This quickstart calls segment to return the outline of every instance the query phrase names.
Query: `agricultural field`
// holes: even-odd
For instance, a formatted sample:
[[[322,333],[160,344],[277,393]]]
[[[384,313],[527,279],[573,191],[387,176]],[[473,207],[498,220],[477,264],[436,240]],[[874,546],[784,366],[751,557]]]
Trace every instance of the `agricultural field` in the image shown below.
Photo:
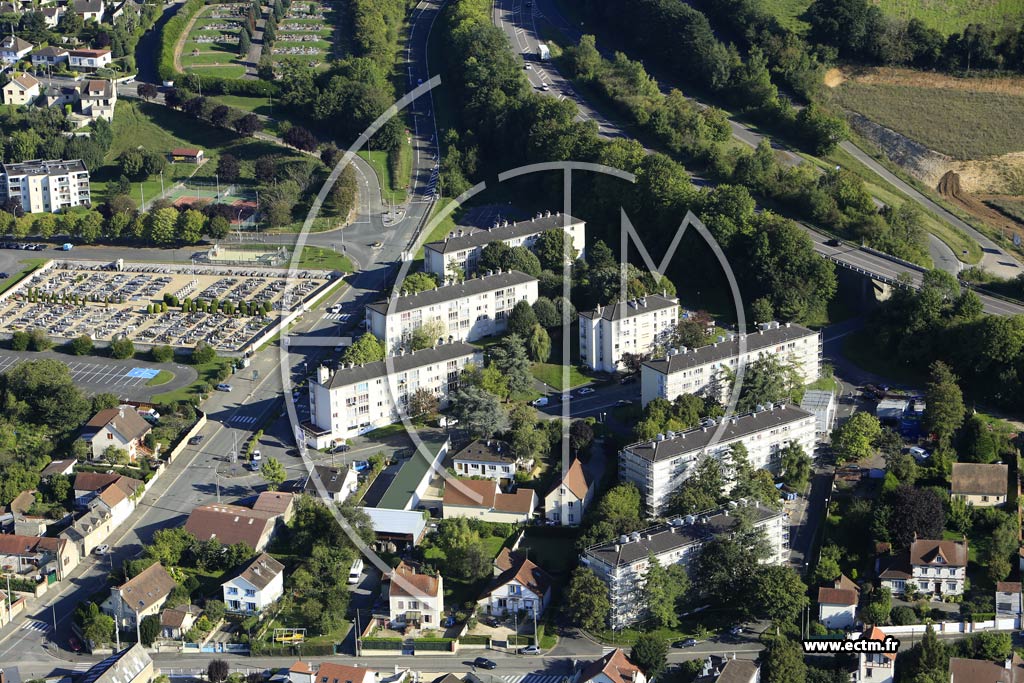
[[[276,39],[273,45],[273,57],[275,61],[296,57],[308,60],[310,66],[324,68],[331,57],[342,52],[339,46],[335,46],[335,37],[341,34],[337,24],[341,19],[340,13],[333,5],[305,0],[296,0],[289,8],[286,14],[277,27]]]
[[[999,32],[1002,28],[1018,29],[1024,17],[1024,0],[948,0],[941,2],[930,0],[875,0],[872,4],[878,5],[885,15],[906,20],[915,18],[946,35],[962,31],[969,23],[983,23]],[[782,24],[799,32],[807,30],[807,24],[801,17],[811,4],[811,0],[762,0],[764,9],[778,18]]]
[[[203,7],[198,14],[181,48],[181,63],[184,68],[202,74],[230,78],[241,78],[245,73],[245,67],[239,60],[239,33],[245,21],[249,5],[245,2],[231,4],[213,4]]]
[[[914,86],[906,84],[848,81],[830,91],[834,103],[846,109],[855,111],[880,124],[890,128],[937,151],[961,160],[980,159],[1024,150],[1024,140],[1019,133],[1019,122],[1024,119],[1024,96],[1015,93],[970,91],[940,87]]]

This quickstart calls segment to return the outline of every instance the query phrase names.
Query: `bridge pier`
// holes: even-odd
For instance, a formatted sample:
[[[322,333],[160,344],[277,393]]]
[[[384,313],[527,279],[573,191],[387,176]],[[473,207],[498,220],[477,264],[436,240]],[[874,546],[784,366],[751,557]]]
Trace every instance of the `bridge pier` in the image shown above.
[[[877,280],[864,273],[845,268],[838,267],[836,271],[838,287],[837,296],[842,297],[844,302],[852,309],[862,313],[867,313],[873,310],[892,296],[893,290],[892,285]]]

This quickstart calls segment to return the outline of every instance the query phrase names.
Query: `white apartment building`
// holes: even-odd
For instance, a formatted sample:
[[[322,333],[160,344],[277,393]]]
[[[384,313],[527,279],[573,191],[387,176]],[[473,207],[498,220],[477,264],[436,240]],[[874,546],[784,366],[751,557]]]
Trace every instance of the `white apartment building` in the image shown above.
[[[742,506],[751,514],[754,526],[763,529],[768,540],[771,554],[764,562],[770,564],[786,564],[789,554],[789,526],[782,512],[742,500],[703,514],[671,519],[669,523],[659,525],[586,548],[580,557],[582,565],[592,570],[608,587],[612,607],[608,625],[614,629],[621,629],[640,620],[645,614],[642,596],[651,555],[663,567],[678,564],[688,567],[706,542],[721,534],[729,533],[737,523],[736,510]]]
[[[671,349],[666,357],[645,362],[641,369],[641,393],[643,406],[658,397],[671,401],[681,394],[709,395],[720,399],[725,396],[725,368],[734,373],[741,363],[745,366],[764,356],[777,356],[782,362],[793,364],[805,385],[819,378],[821,361],[821,333],[790,323],[771,322],[762,324],[756,333],[720,337],[717,342],[695,349]],[[741,358],[740,343],[745,342],[746,348]]]
[[[442,407],[446,406],[449,392],[457,388],[461,371],[469,364],[483,365],[483,350],[465,343],[457,342],[394,357],[383,361],[341,368],[335,371],[323,366],[319,368],[315,380],[311,381],[309,395],[311,422],[304,425],[308,445],[317,448],[327,448],[336,442],[397,421],[411,394],[424,387],[437,397]],[[387,363],[392,363],[393,372],[389,373]]]
[[[0,164],[0,201],[12,198],[20,200],[22,209],[27,213],[57,212],[65,208],[91,205],[89,172],[81,160],[64,161],[60,160],[32,160],[19,163]]]
[[[643,495],[648,516],[655,516],[662,511],[670,496],[695,471],[702,457],[723,458],[731,452],[731,446],[739,442],[746,446],[751,466],[778,473],[782,450],[792,442],[801,446],[806,454],[812,454],[815,440],[815,419],[813,414],[786,403],[733,417],[719,423],[686,431],[661,434],[654,440],[629,445],[619,453],[619,480],[633,482]]]
[[[424,270],[441,276],[442,280],[451,276],[458,270],[467,277],[476,272],[481,253],[488,244],[501,241],[510,247],[523,246],[531,249],[539,236],[544,232],[557,229],[567,231],[577,257],[582,256],[585,248],[585,222],[567,215],[548,211],[529,220],[517,221],[504,221],[489,229],[461,228],[452,232],[442,241],[428,243],[424,247]]]
[[[595,371],[615,372],[623,368],[621,360],[624,353],[642,355],[650,353],[656,345],[666,343],[674,332],[679,320],[679,303],[677,298],[660,295],[650,295],[637,299],[599,306],[594,311],[579,311],[580,362]]]
[[[366,309],[367,329],[383,342],[389,353],[402,348],[414,331],[427,324],[438,322],[439,338],[452,342],[461,341],[469,342],[505,332],[507,319],[516,303],[523,301],[533,304],[538,298],[538,279],[517,271],[492,274],[439,288],[399,297],[390,313],[391,302],[387,300],[368,305]]]

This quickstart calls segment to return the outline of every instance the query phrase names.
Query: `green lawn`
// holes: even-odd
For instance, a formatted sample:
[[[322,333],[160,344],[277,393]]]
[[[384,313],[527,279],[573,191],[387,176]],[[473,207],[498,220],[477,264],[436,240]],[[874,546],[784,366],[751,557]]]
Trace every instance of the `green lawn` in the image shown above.
[[[192,400],[198,397],[198,386],[204,382],[212,386],[219,382],[218,371],[221,366],[230,366],[232,359],[218,358],[211,363],[194,366],[198,373],[197,379],[191,384],[172,391],[154,395],[152,399],[153,403],[172,403]]]
[[[424,244],[436,241],[441,241],[451,232],[457,228],[455,216],[459,214],[460,209],[456,209],[436,225],[424,241]],[[431,213],[431,219],[435,216],[454,200],[449,198],[443,198],[436,202]],[[417,252],[416,259],[423,259],[424,255],[422,245]]]
[[[229,95],[217,95],[209,98],[210,100],[233,108],[260,115],[271,116],[273,112],[272,103],[269,98],[261,97],[253,97]]]
[[[45,258],[31,258],[19,262],[22,268],[18,271],[10,273],[10,277],[5,280],[0,281],[0,294],[14,286],[19,282],[27,275],[49,260]]]
[[[532,373],[535,378],[553,387],[558,390],[562,390],[568,387],[563,385],[563,373],[565,366],[546,363],[534,363],[532,367]],[[568,388],[573,388],[587,383],[591,380],[584,375],[574,366],[568,366],[569,375],[568,377],[569,381]]]
[[[174,378],[174,374],[169,371],[161,369],[156,376],[146,382],[146,386],[157,386],[168,383]]]
[[[196,65],[192,67],[192,70],[201,75],[232,79],[240,79],[245,73],[245,67],[241,65]],[[186,65],[186,69],[190,68]]]
[[[948,0],[944,2],[913,0],[879,0],[871,4],[878,6],[886,16],[907,20],[917,18],[930,27],[936,29],[945,35],[961,31],[970,23],[982,23],[998,32],[1003,27],[1017,30],[1024,15],[1024,4],[1019,0],[988,0],[981,2],[974,0]],[[811,0],[763,0],[761,7],[767,12],[774,15],[785,26],[801,33],[808,29],[808,24],[800,18],[811,4]]]
[[[407,192],[404,189],[397,191],[392,188],[394,187],[387,158],[387,152],[376,150],[369,152],[365,150],[358,152],[357,154],[370,164],[377,176],[381,189],[383,199],[387,202],[402,203],[405,201]]]

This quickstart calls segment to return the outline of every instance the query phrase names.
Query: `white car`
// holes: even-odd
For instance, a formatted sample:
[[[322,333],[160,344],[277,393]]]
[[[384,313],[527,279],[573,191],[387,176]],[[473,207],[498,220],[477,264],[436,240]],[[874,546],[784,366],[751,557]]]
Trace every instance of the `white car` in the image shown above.
[[[522,655],[533,655],[540,654],[541,650],[535,645],[529,645],[518,650],[518,653]]]
[[[524,65],[524,69],[527,70],[532,70],[532,65],[527,63],[527,64]]]
[[[252,461],[254,462],[258,462],[262,460],[261,451],[257,449],[253,451],[252,456]]]
[[[588,387],[583,387],[577,391],[577,396],[584,396],[595,393],[595,389]]]
[[[225,383],[220,383],[215,386],[216,390],[226,392],[232,392],[232,385]]]
[[[110,546],[107,544],[103,544],[95,548],[94,552],[98,555],[107,555],[110,551]]]
[[[333,305],[327,308],[326,311],[327,313],[331,314],[340,312],[342,308],[340,304],[336,304],[338,305]]]
[[[549,405],[549,399],[546,397],[541,397],[532,401],[532,405],[536,407],[543,407]]]

